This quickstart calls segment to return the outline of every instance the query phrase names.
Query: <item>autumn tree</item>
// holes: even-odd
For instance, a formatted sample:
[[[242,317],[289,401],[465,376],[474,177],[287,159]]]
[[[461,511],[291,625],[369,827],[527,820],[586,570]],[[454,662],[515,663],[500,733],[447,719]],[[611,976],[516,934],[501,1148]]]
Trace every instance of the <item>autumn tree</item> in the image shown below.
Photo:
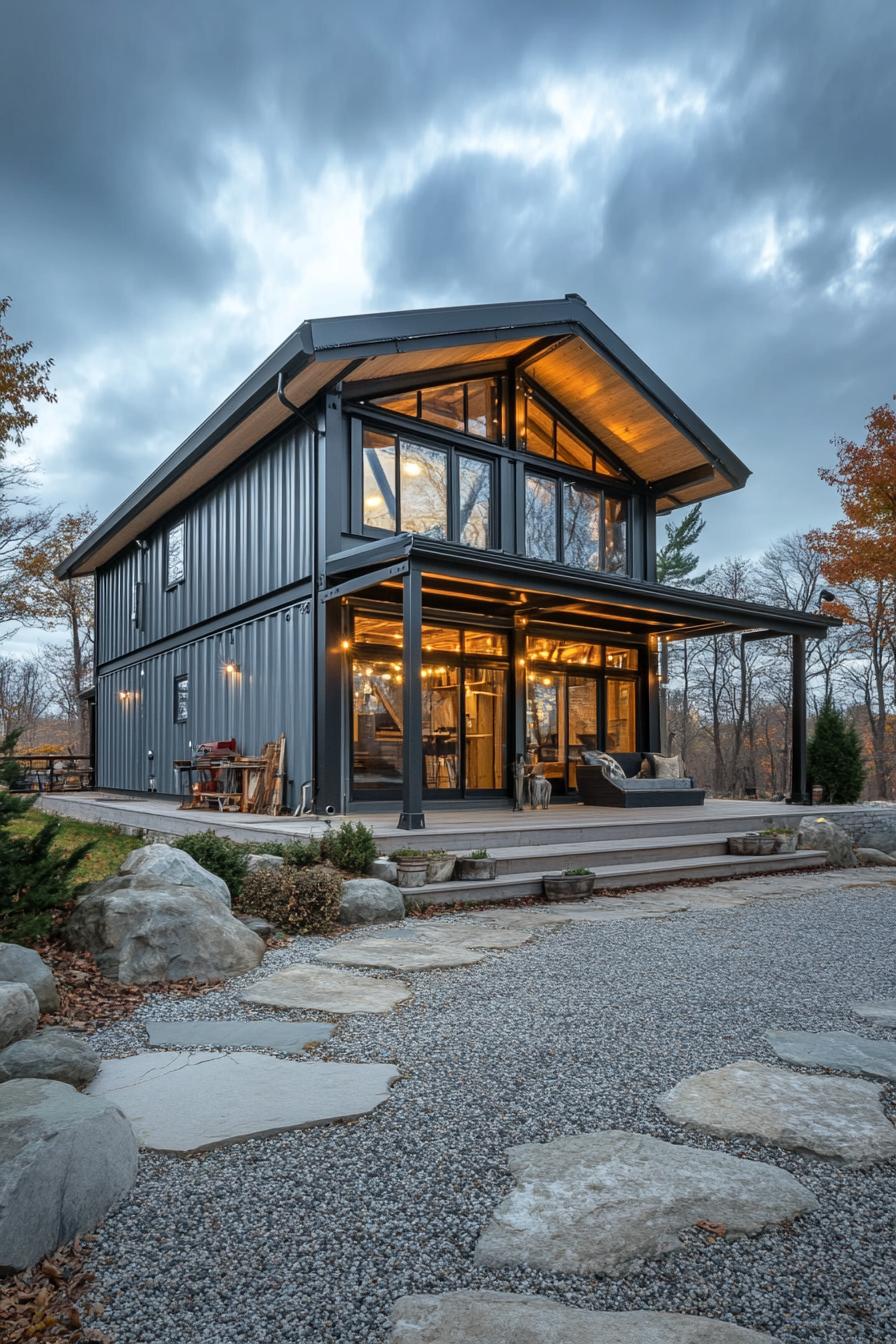
[[[64,631],[66,636],[67,675],[70,697],[59,696],[63,703],[78,704],[82,746],[87,741],[86,706],[78,699],[92,679],[94,619],[93,586],[91,579],[69,577],[60,581],[55,576],[55,569],[96,526],[96,515],[88,508],[79,513],[63,515],[43,538],[22,547],[14,565],[19,582],[12,604],[13,617],[22,624]]]

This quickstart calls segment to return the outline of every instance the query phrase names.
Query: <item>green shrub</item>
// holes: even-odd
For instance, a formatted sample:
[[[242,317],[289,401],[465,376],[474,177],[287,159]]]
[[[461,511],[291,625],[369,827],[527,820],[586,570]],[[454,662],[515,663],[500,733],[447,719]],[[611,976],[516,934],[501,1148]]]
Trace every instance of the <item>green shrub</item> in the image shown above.
[[[472,850],[469,857],[475,859],[486,859],[490,857],[489,852],[483,848]]]
[[[429,855],[429,851],[421,850],[411,847],[401,847],[391,852],[389,856],[390,860],[397,861],[403,859],[427,859]]]
[[[572,867],[564,870],[563,872],[563,876],[571,877],[576,876],[588,876],[592,875],[590,869],[583,867]]]
[[[360,822],[344,822],[334,831],[329,831],[321,841],[321,855],[343,871],[364,875],[378,853],[372,830]]]
[[[833,804],[850,804],[856,802],[861,795],[865,774],[860,743],[854,727],[845,720],[828,697],[819,712],[807,754],[808,779],[811,786],[822,786],[824,793],[824,801]]]
[[[183,836],[174,843],[174,847],[185,852],[201,866],[223,880],[228,887],[233,902],[238,901],[247,871],[248,847],[239,844],[228,838],[220,836],[210,830],[200,833]]]
[[[319,864],[321,859],[321,846],[318,840],[312,838],[306,841],[297,840],[283,846],[283,856],[285,863],[296,868],[303,868]]]
[[[27,944],[42,939],[50,929],[54,910],[72,899],[75,891],[74,870],[94,846],[89,841],[63,856],[54,845],[62,827],[61,819],[49,815],[35,834],[12,835],[10,825],[27,814],[37,800],[38,794],[15,794],[0,788],[0,939]],[[8,786],[20,776],[20,764],[10,759],[19,734],[13,733],[0,740],[0,784]]]
[[[244,882],[240,904],[242,913],[259,916],[268,920],[279,929],[296,934],[321,934],[329,932],[339,917],[342,882],[337,872],[327,865],[299,868],[286,863],[275,868],[264,868],[249,873]]]

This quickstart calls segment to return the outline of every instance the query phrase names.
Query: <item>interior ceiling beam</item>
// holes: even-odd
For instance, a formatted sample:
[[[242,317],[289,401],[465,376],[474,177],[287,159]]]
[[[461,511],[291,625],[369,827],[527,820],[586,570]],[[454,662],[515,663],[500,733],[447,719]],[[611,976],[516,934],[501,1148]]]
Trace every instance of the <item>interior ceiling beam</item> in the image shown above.
[[[558,337],[546,337],[534,344],[511,361],[512,366],[515,371],[522,371],[541,358],[565,345],[575,338],[572,332],[568,332]]]

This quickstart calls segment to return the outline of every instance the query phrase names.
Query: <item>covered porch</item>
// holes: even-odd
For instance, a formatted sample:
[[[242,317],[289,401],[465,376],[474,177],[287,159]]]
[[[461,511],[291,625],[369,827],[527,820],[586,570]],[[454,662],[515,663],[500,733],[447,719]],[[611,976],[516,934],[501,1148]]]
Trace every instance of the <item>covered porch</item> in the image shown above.
[[[316,727],[316,810],[319,814],[384,813],[394,804],[399,830],[423,829],[428,811],[444,816],[475,801],[485,809],[510,806],[513,761],[535,762],[551,781],[556,801],[578,801],[574,774],[583,749],[652,753],[660,750],[659,656],[663,642],[730,632],[747,639],[787,637],[790,641],[793,691],[791,802],[806,805],[806,641],[824,636],[830,622],[822,615],[784,610],[606,574],[575,573],[549,563],[433,542],[419,535],[402,534],[329,557],[326,585],[318,596],[319,697]]]

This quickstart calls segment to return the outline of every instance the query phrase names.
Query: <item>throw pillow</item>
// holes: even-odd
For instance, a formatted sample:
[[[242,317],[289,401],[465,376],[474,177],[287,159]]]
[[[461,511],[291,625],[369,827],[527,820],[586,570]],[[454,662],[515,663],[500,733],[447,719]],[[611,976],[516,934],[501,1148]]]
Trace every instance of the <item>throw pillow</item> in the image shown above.
[[[656,779],[679,779],[683,777],[681,756],[665,756],[653,754],[651,758],[653,763]]]
[[[598,751],[587,751],[582,753],[583,764],[600,766],[608,778],[625,778],[625,773],[620,764],[609,754]]]

